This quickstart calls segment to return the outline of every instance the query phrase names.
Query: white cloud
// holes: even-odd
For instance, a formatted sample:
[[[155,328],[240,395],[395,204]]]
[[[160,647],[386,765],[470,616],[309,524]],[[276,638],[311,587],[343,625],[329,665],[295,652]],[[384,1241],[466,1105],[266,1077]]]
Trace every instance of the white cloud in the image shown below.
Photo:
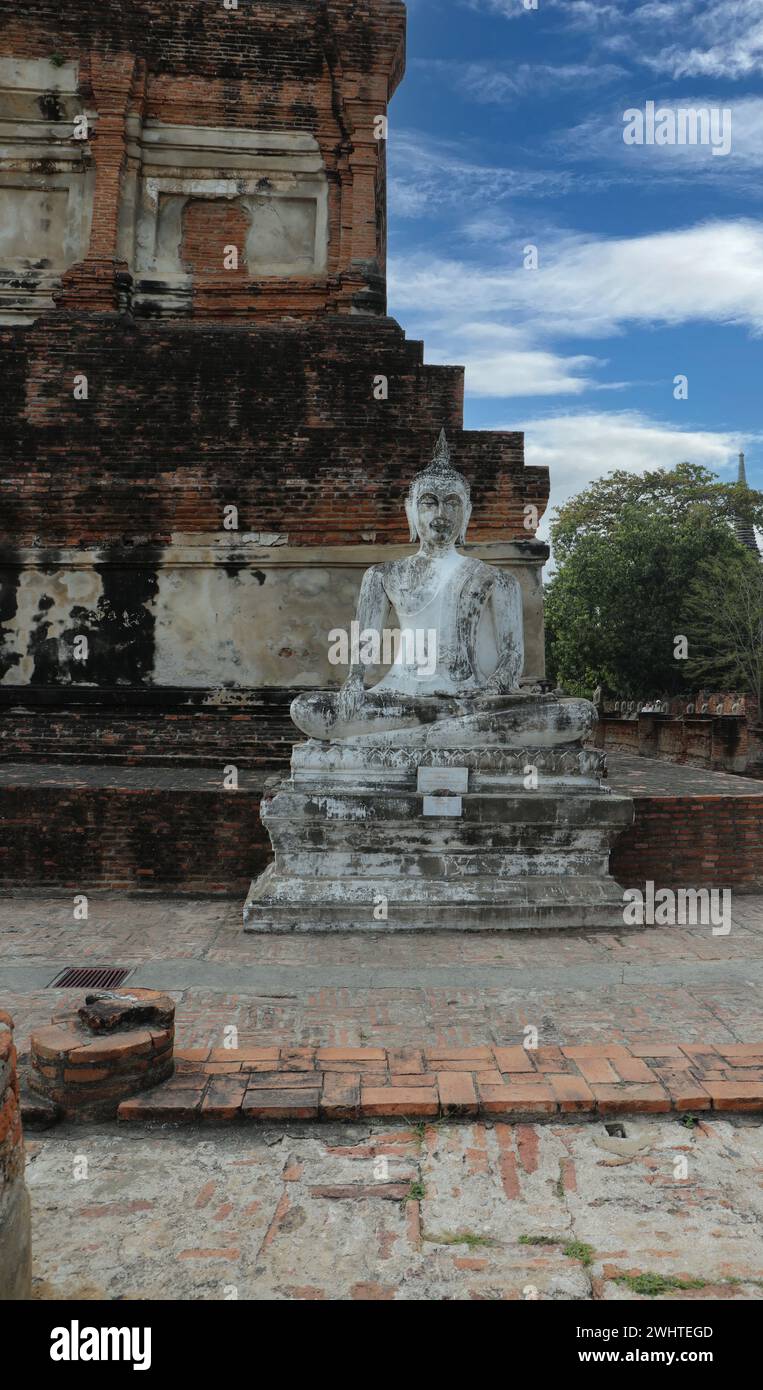
[[[529,13],[537,18],[542,10],[553,10],[565,28],[590,32],[594,42],[611,51],[626,52],[636,61],[675,78],[704,75],[732,80],[743,79],[763,71],[763,17],[760,0],[646,0],[634,7],[632,0],[539,0],[539,11],[527,12],[520,0],[465,0],[469,7],[514,19]]]
[[[704,0],[686,0],[683,4],[675,6],[675,17],[684,20],[686,25],[675,43],[663,46],[653,57],[645,56],[645,61],[657,71],[668,72],[673,78],[702,75],[731,79],[744,78],[763,71],[763,17],[759,0],[724,0],[720,3],[708,3]],[[649,10],[655,7],[646,5],[641,10]]]
[[[576,160],[606,160],[638,179],[658,180],[684,177],[693,181],[701,176],[730,179],[737,178],[746,181],[751,189],[761,188],[757,172],[763,165],[763,98],[752,96],[735,100],[709,95],[684,95],[678,100],[657,89],[645,93],[640,82],[637,99],[625,99],[622,107],[608,109],[549,139],[548,148]],[[710,145],[626,145],[623,139],[625,109],[643,110],[646,100],[654,101],[657,108],[701,110],[714,108],[731,113],[731,151],[723,156],[715,155]],[[716,140],[725,127],[715,130]]]
[[[621,0],[614,0],[613,4],[604,0],[537,0],[537,9],[530,9],[520,0],[464,0],[470,8],[486,10],[503,16],[508,19],[515,19],[522,16],[538,18],[541,7],[559,9],[563,10],[565,22],[572,27],[595,28],[622,18]]]
[[[614,63],[564,63],[558,64],[474,61],[470,62],[436,59],[423,59],[415,61],[414,68],[445,80],[453,87],[481,104],[505,104],[520,100],[529,94],[537,97],[549,92],[558,93],[566,88],[576,92],[582,88],[589,90],[610,84],[625,75],[625,69]]]
[[[523,330],[488,322],[459,322],[456,328],[446,322],[442,326],[435,323],[427,330],[427,361],[448,363],[453,360],[455,335],[458,339],[457,358],[466,367],[466,392],[473,397],[504,397],[562,395],[577,395],[597,387],[590,370],[601,364],[599,359],[586,355],[563,356],[534,345]]]
[[[527,169],[486,165],[463,151],[461,146],[412,131],[400,130],[392,132],[389,151],[390,165],[389,188],[390,215],[397,218],[418,217],[434,210],[449,207],[462,209],[472,203],[480,208],[520,196],[547,197],[565,192],[579,180],[576,174],[562,170]]]
[[[745,326],[755,333],[763,332],[763,222],[739,220],[708,222],[692,228],[631,238],[612,239],[568,236],[539,246],[540,267],[536,272],[523,269],[521,240],[511,260],[506,249],[493,264],[441,258],[424,252],[395,258],[391,267],[391,297],[396,309],[415,314],[440,333],[452,331],[454,344],[460,340],[465,322],[504,326],[504,319],[522,330],[524,347],[552,337],[602,337],[622,332],[627,324],[674,325],[703,321]]]
[[[546,538],[552,511],[591,482],[615,469],[625,469],[635,473],[657,468],[671,469],[684,460],[701,465],[730,481],[734,479],[738,452],[763,439],[763,435],[701,430],[678,430],[673,425],[653,419],[637,411],[568,413],[509,422],[501,428],[525,430],[527,464],[549,466],[552,486],[551,501],[540,533]]]

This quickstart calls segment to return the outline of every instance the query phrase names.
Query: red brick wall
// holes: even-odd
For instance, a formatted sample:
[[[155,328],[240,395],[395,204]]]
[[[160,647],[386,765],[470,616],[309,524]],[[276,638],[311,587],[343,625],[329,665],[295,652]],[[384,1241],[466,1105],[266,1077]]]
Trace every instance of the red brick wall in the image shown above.
[[[23,1173],[24,1163],[21,1121],[19,1105],[19,1089],[16,1065],[17,1060],[13,1037],[13,1025],[11,1016],[0,1010],[0,1187],[10,1184]]]
[[[154,788],[134,789],[115,774],[110,787],[102,785],[102,776],[88,780],[89,768],[79,768],[78,786],[46,785],[44,766],[37,786],[26,776],[23,785],[2,787],[3,818],[0,827],[0,884],[69,887],[75,894],[98,888],[131,889],[165,889],[185,893],[221,893],[245,896],[251,878],[261,872],[270,858],[270,845],[259,819],[259,783],[236,792],[223,790],[223,769],[205,785],[198,774],[188,774],[183,788],[183,773],[174,773],[167,787],[156,769]]]
[[[763,884],[763,797],[709,796],[636,798],[636,818],[633,826],[620,837],[612,853],[611,868],[614,877],[626,887],[641,887],[649,879],[659,886],[762,888]]]
[[[407,341],[395,321],[355,317],[288,326],[153,324],[100,315],[85,318],[54,313],[27,330],[0,329],[0,347],[6,365],[0,446],[7,460],[0,483],[0,543],[74,545],[137,540],[166,544],[174,532],[221,531],[225,504],[239,507],[239,530],[287,533],[292,544],[353,544],[374,531],[378,541],[408,541],[402,501],[411,476],[429,462],[440,428],[448,429],[457,465],[472,481],[475,505],[470,540],[529,538],[522,509],[528,500],[544,511],[549,487],[547,469],[523,467],[523,437],[519,434],[462,431],[463,369],[422,365],[422,344]],[[374,400],[375,376],[388,377],[389,399]],[[75,375],[88,377],[88,400],[74,399]]]
[[[75,893],[97,888],[168,889],[176,892],[244,894],[251,878],[262,870],[271,857],[269,840],[258,818],[262,778],[243,774],[238,792],[221,790],[222,766],[218,772],[145,770],[138,789],[116,770],[107,778],[103,770],[77,769],[77,786],[55,785],[41,766],[36,783],[28,768],[22,785],[14,785],[13,769],[0,769],[8,785],[3,788],[4,823],[0,829],[0,884],[69,887]],[[640,887],[649,879],[659,886],[763,888],[763,798],[686,797],[682,798],[636,798],[636,822],[616,843],[611,862],[613,876],[625,886]]]
[[[99,118],[81,154],[96,171],[93,234],[88,254],[89,275],[83,278],[80,265],[64,276],[64,302],[106,309],[113,297],[107,268],[116,261],[120,179],[128,160],[125,120],[130,115],[170,124],[310,132],[320,148],[329,184],[329,248],[326,273],[311,296],[298,281],[270,283],[265,299],[251,282],[232,310],[259,318],[270,307],[282,312],[352,311],[356,306],[378,314],[385,306],[385,235],[381,222],[385,200],[384,148],[374,135],[374,117],[384,114],[404,69],[405,7],[397,0],[240,0],[238,11],[225,10],[221,0],[82,0],[62,8],[60,0],[0,0],[0,52],[19,58],[58,56],[80,64],[80,96]],[[205,314],[213,279],[203,268],[198,275],[208,294],[194,297],[194,309]],[[215,299],[219,312],[228,313],[229,283]]]
[[[729,714],[687,715],[680,712],[656,717],[648,713],[631,719],[608,713],[600,717],[595,734],[595,742],[598,747],[629,752],[670,762],[751,775],[760,775],[762,757],[760,728],[756,725],[757,711],[752,704],[744,713],[732,718]]]
[[[223,274],[227,247],[235,247],[239,269],[226,271],[227,275],[247,278],[245,253],[248,224],[244,211],[234,203],[225,199],[210,200],[197,199],[188,201],[183,211],[181,259],[185,267],[193,273]]]
[[[90,0],[62,7],[59,0],[0,0],[0,36],[4,48],[21,56],[50,56],[53,51],[68,59],[96,50],[136,54],[152,74],[158,91],[167,91],[174,81],[186,81],[184,116],[179,106],[174,120],[197,120],[200,106],[217,101],[226,118],[221,124],[261,124],[273,126],[278,120],[278,100],[283,87],[301,104],[303,127],[308,128],[312,118],[310,84],[319,81],[341,52],[342,66],[371,80],[377,73],[389,71],[392,83],[401,77],[406,8],[401,0],[240,0],[238,12],[228,11],[219,0]],[[249,103],[248,110],[241,111],[242,100]]]

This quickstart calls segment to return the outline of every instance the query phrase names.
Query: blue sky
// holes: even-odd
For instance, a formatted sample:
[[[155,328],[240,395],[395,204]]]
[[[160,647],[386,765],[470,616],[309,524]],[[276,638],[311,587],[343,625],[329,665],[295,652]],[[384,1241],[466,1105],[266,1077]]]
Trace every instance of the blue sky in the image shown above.
[[[408,70],[390,110],[390,310],[410,336],[425,339],[427,361],[466,364],[468,428],[525,429],[528,461],[550,465],[553,505],[613,467],[671,466],[684,459],[704,464],[724,477],[735,476],[737,451],[745,449],[750,483],[763,486],[763,0],[538,0],[538,10],[525,10],[523,0],[409,0]],[[623,113],[650,101],[661,107],[717,107],[731,111],[732,151],[716,156],[707,145],[625,145]],[[674,399],[674,377],[688,376],[688,400]],[[539,269],[524,269],[524,247],[538,247]]]

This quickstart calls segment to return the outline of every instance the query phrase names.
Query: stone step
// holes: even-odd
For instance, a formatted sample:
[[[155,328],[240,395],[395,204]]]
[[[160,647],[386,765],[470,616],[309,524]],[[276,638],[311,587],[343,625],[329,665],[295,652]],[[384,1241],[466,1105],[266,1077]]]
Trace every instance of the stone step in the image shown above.
[[[394,854],[400,852],[415,856],[422,854],[533,854],[600,853],[608,851],[612,838],[612,827],[562,827],[490,822],[464,822],[459,818],[426,818],[423,828],[421,820],[402,822],[347,823],[341,820],[310,822],[307,836],[304,821],[280,819],[267,822],[275,852],[295,854],[303,850],[331,854]]]
[[[387,920],[381,921],[372,918],[370,911],[366,918],[355,910],[334,905],[330,908],[312,909],[309,920],[293,907],[252,910],[247,902],[244,919],[244,931],[248,933],[279,934],[379,931],[394,932],[417,931],[483,933],[515,931],[615,931],[622,928],[622,905],[606,903],[581,905],[559,904],[533,904],[511,907],[482,904],[429,907],[424,905],[390,910]]]
[[[608,874],[609,852],[608,845],[601,845],[598,852],[560,850],[555,852],[540,846],[520,850],[514,853],[464,851],[457,853],[439,853],[435,846],[414,853],[388,850],[381,852],[360,849],[356,853],[326,852],[296,848],[288,855],[288,872],[290,876],[307,879],[346,879],[355,877],[374,881],[388,878],[423,879],[440,878],[444,880],[493,877],[501,879],[530,876],[575,875],[600,877]]]
[[[627,828],[633,821],[633,803],[631,798],[604,791],[570,796],[566,793],[550,794],[540,789],[534,792],[496,793],[483,791],[463,794],[462,801],[462,822],[512,823],[569,827],[607,826],[616,829]],[[413,791],[356,793],[342,789],[323,793],[309,792],[284,782],[263,797],[261,815],[269,830],[280,820],[297,821],[375,823],[416,821],[430,829],[440,818],[423,816],[423,795]]]
[[[570,929],[617,928],[623,926],[623,900],[620,888],[606,875],[541,876],[506,879],[485,876],[463,879],[382,877],[375,879],[344,877],[333,879],[300,878],[280,873],[277,864],[271,866],[252,887],[244,909],[244,922],[246,931],[419,930],[499,931],[541,928]],[[387,916],[373,916],[381,902]]]
[[[431,877],[416,879],[389,874],[370,880],[364,876],[346,876],[322,879],[318,885],[313,878],[281,873],[278,863],[268,867],[258,882],[255,900],[275,903],[334,903],[366,906],[378,894],[384,894],[391,904],[445,904],[494,903],[500,905],[535,903],[580,903],[615,900],[622,905],[623,893],[611,879],[594,875],[540,875],[507,879],[494,875],[484,875],[475,880]]]

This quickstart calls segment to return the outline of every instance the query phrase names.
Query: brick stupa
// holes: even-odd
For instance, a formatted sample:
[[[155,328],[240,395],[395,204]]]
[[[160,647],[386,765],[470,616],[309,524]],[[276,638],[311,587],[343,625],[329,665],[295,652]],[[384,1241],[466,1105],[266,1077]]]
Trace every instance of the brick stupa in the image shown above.
[[[408,535],[401,500],[444,427],[473,497],[468,553],[512,570],[523,588],[527,684],[544,682],[541,570],[548,551],[532,529],[548,504],[548,470],[525,466],[521,433],[463,430],[463,368],[425,365],[422,343],[409,340],[386,309],[386,116],[405,61],[405,7],[399,0],[257,0],[229,10],[215,0],[88,0],[62,9],[58,0],[0,0],[0,167],[4,212],[0,283],[0,333],[4,386],[0,499],[4,637],[0,689],[7,759],[22,767],[10,795],[13,832],[0,867],[3,881],[120,887],[156,886],[239,891],[269,851],[255,812],[263,775],[287,767],[296,733],[287,716],[294,693],[339,684],[344,673],[329,664],[327,633],[353,618],[361,575],[374,562],[406,553]],[[232,798],[223,779],[233,764],[250,799]],[[245,840],[251,851],[246,879],[230,847]]]

